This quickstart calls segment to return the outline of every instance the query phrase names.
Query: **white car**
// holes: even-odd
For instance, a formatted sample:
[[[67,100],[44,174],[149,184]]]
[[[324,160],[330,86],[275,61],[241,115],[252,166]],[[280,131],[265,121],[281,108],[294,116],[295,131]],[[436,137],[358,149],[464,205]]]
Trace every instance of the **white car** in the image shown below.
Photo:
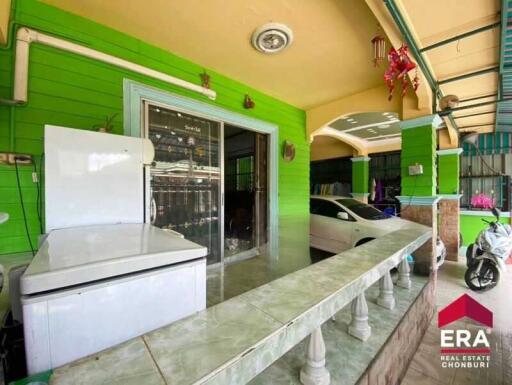
[[[322,250],[336,254],[407,226],[411,225],[410,221],[388,216],[374,207],[352,198],[339,196],[311,196],[310,203],[310,246]]]

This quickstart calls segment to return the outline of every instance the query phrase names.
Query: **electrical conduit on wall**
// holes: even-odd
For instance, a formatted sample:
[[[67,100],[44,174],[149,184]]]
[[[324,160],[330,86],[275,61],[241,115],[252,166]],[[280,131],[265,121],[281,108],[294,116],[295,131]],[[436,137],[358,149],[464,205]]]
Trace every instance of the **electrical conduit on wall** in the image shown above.
[[[14,81],[14,93],[13,98],[16,102],[21,103],[27,102],[28,96],[28,79],[29,57],[29,49],[31,43],[38,43],[67,51],[72,53],[90,58],[128,70],[190,90],[204,95],[213,100],[216,98],[216,92],[212,90],[183,80],[120,58],[58,38],[48,35],[39,32],[28,28],[22,27],[17,31],[16,42],[15,74]]]

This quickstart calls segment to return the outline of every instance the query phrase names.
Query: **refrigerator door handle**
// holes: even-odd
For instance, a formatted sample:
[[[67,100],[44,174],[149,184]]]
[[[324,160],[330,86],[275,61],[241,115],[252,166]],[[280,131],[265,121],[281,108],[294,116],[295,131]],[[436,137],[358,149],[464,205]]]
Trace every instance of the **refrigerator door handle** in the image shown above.
[[[150,208],[150,223],[153,224],[155,223],[156,219],[157,210],[156,206],[156,202],[154,198],[155,197],[151,197]]]

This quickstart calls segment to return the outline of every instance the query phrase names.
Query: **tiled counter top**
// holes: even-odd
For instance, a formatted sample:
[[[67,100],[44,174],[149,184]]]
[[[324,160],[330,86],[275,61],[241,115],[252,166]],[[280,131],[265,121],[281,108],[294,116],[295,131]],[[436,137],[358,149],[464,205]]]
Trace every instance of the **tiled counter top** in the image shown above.
[[[383,275],[430,238],[430,229],[412,224],[411,228],[396,231],[378,239],[288,275],[182,320],[111,349],[54,370],[50,380],[52,385],[147,384],[233,384],[240,385],[248,382],[349,303],[363,290],[371,286]]]

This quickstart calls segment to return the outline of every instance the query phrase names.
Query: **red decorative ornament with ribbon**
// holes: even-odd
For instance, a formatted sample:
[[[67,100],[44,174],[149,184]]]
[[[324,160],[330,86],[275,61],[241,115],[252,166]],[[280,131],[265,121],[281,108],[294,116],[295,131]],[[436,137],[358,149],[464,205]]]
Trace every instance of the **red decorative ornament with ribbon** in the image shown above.
[[[408,46],[404,43],[397,51],[392,47],[388,55],[389,66],[384,75],[384,79],[389,90],[389,95],[388,100],[392,100],[393,93],[395,86],[395,81],[401,81],[402,87],[402,97],[406,95],[407,88],[409,84],[409,80],[407,75],[411,70],[416,69],[416,65],[409,56],[408,51]],[[416,70],[415,76],[411,82],[414,90],[416,91],[419,86],[419,78]]]

